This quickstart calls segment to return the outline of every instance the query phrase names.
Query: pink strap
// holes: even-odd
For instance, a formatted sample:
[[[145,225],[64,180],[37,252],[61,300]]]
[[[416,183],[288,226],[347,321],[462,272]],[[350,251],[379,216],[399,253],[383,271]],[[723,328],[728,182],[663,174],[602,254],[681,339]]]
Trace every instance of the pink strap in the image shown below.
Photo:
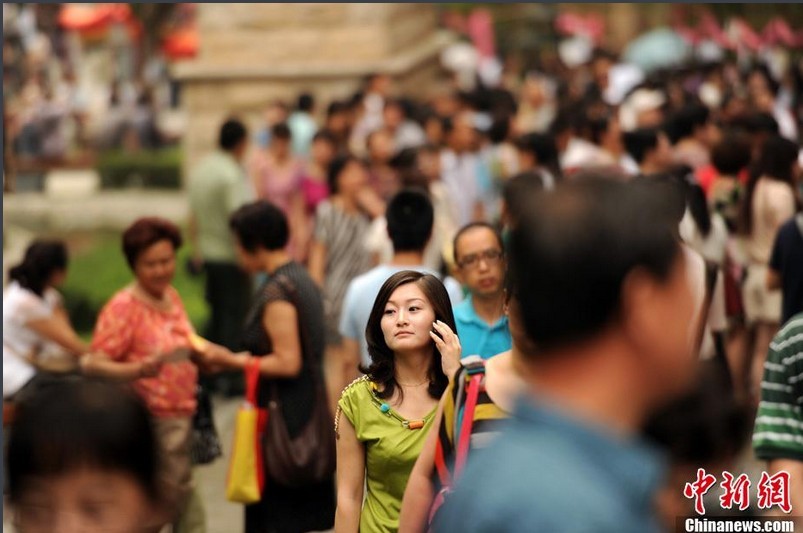
[[[470,378],[460,432],[456,454],[454,479],[458,479],[466,462],[470,443],[471,432],[473,425],[474,413],[478,398],[482,378],[483,374],[475,374]]]

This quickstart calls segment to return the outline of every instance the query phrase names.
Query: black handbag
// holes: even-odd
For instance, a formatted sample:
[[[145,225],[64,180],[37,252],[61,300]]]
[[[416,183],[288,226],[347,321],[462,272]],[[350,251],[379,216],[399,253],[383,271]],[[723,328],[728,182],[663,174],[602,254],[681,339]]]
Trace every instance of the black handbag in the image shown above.
[[[197,407],[193,419],[190,441],[190,457],[193,465],[209,464],[223,455],[218,433],[215,427],[210,397],[206,390],[199,384],[196,391]]]

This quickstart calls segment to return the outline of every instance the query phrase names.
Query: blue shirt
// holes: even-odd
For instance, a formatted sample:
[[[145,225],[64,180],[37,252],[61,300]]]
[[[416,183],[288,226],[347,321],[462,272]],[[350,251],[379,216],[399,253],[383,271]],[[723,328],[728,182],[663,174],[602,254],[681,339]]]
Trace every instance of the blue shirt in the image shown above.
[[[490,447],[472,452],[464,473],[440,510],[434,528],[435,532],[488,533],[564,532],[583,533],[658,532],[660,528],[654,512],[654,497],[664,480],[665,459],[643,441],[618,437],[605,428],[585,423],[536,402],[532,397],[520,399],[513,415]]]
[[[365,331],[370,313],[380,289],[387,279],[392,275],[403,270],[413,270],[434,275],[440,277],[437,273],[423,266],[413,266],[380,265],[351,280],[345,296],[339,326],[339,332],[343,337],[360,341],[361,362],[367,366],[370,362],[365,335]],[[455,279],[448,277],[443,280],[453,306],[459,303],[462,298],[461,287]]]
[[[454,313],[463,356],[480,355],[484,360],[511,349],[512,343],[508,325],[508,318],[504,315],[494,324],[490,326],[476,314],[472,302],[470,295],[459,305],[454,308]]]

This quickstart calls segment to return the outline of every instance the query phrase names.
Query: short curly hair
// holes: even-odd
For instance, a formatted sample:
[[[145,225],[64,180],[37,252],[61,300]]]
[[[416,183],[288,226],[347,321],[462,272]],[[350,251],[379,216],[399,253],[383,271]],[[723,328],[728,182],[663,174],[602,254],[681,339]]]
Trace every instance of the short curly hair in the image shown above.
[[[148,248],[159,241],[168,240],[176,250],[181,247],[183,241],[180,230],[175,224],[168,220],[157,217],[145,217],[137,220],[124,231],[122,238],[122,248],[129,267],[133,270],[139,256]]]

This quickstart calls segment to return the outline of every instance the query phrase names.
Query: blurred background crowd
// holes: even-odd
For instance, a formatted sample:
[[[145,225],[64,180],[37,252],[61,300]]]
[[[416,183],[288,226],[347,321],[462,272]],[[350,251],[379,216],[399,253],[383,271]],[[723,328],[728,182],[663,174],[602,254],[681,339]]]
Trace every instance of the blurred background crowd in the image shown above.
[[[357,362],[367,363],[363,339],[349,335],[350,283],[381,265],[399,264],[399,252],[420,252],[413,263],[443,279],[453,304],[501,299],[504,274],[494,277],[494,287],[471,277],[453,240],[466,225],[480,223],[506,236],[516,215],[527,211],[526,198],[592,174],[623,183],[649,178],[673,183],[683,193],[677,237],[711,266],[710,300],[700,357],[725,362],[736,397],[756,410],[760,400],[768,348],[781,326],[803,310],[803,226],[796,230],[803,200],[803,8],[776,4],[771,10],[745,4],[618,7],[607,10],[568,5],[427,5],[433,33],[432,66],[409,69],[413,74],[368,60],[361,70],[349,62],[347,81],[317,84],[287,66],[249,62],[262,28],[291,22],[254,22],[239,42],[214,22],[215,8],[195,4],[4,4],[4,248],[29,237],[52,237],[67,243],[64,259],[52,259],[61,276],[38,288],[60,289],[49,306],[64,306],[67,331],[56,343],[76,355],[105,347],[113,351],[113,319],[100,311],[132,275],[145,285],[167,282],[183,300],[180,328],[194,331],[236,353],[255,289],[271,277],[270,260],[263,264],[242,251],[247,234],[228,218],[251,200],[269,200],[287,220],[286,254],[302,267],[322,293],[322,354],[330,405],[357,374]],[[177,267],[162,279],[136,265],[156,241],[135,235],[120,254],[120,230],[129,228],[135,213],[171,218],[178,226],[156,227],[178,255]],[[422,190],[432,207],[432,227],[420,250],[399,248],[392,206],[403,191]],[[70,234],[56,214],[33,222],[27,199],[45,192],[44,210],[63,202],[121,211],[119,227],[91,227]],[[242,370],[231,362],[221,366],[231,372],[200,377],[208,392],[239,398],[244,393]],[[327,24],[325,8],[304,8],[310,29]],[[263,91],[250,78],[282,79],[285,87]],[[152,376],[158,369],[126,369],[126,380]],[[492,253],[471,262],[488,267],[503,261]],[[79,218],[95,207],[78,207],[60,216]],[[346,58],[364,53],[345,37]],[[62,200],[52,191],[81,187]]]

